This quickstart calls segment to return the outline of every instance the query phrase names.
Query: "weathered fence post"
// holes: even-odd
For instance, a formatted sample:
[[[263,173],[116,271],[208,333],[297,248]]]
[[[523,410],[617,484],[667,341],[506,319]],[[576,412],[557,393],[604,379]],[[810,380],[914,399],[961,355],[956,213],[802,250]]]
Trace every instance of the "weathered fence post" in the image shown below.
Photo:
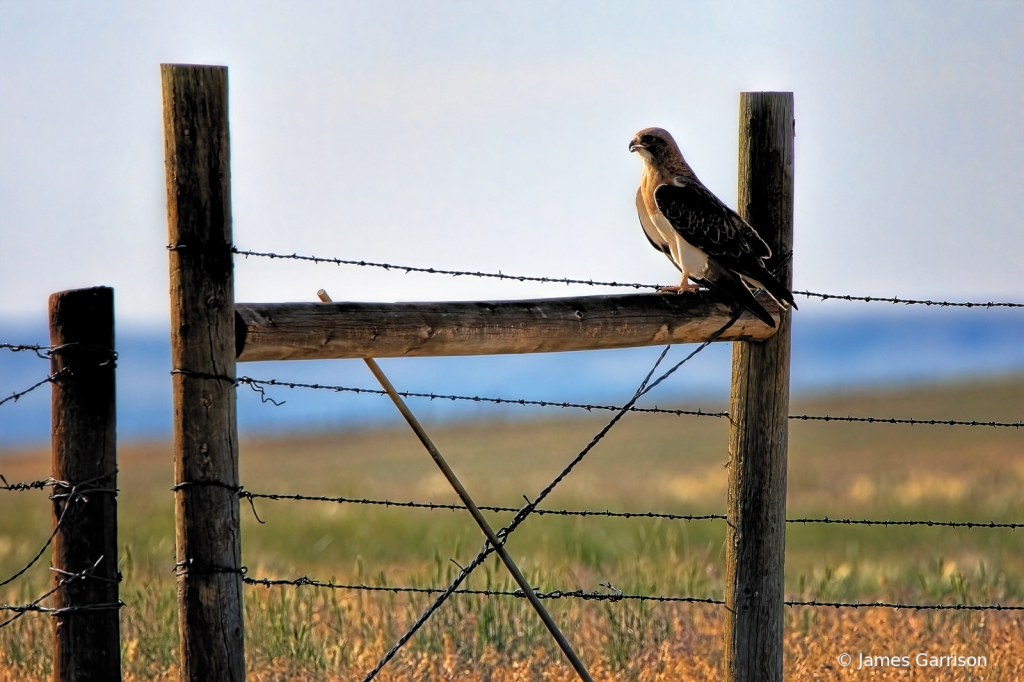
[[[162,80],[169,247],[174,423],[176,535],[181,681],[243,681],[245,676],[239,500],[236,493],[239,482],[235,393],[235,350],[228,117],[227,69],[221,66],[161,65]]]
[[[52,476],[57,482],[53,495],[53,519],[56,529],[53,545],[54,582],[67,581],[54,595],[54,608],[67,610],[53,614],[54,648],[53,681],[120,680],[119,595],[117,561],[115,375],[113,290],[105,287],[58,292],[49,297],[49,321],[51,345],[52,405]]]
[[[727,570],[726,679],[730,681],[782,680],[783,666],[784,575],[791,311],[781,311],[778,332],[765,342],[734,342],[729,441],[730,473],[728,493]],[[791,287],[792,272],[790,256],[793,239],[793,191],[794,117],[792,93],[753,92],[741,94],[738,211],[771,247],[774,256],[767,264],[770,270],[782,265],[777,275],[782,283]]]

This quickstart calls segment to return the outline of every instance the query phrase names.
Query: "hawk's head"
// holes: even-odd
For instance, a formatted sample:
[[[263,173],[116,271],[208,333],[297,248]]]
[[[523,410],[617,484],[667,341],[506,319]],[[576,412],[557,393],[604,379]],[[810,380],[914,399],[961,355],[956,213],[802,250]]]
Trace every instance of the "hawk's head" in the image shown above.
[[[677,144],[669,132],[660,128],[653,127],[640,130],[629,143],[629,152],[636,152],[648,163],[671,175],[693,175],[685,161]]]
[[[629,143],[629,152],[637,152],[647,160],[662,158],[673,153],[678,154],[678,147],[669,132],[660,128],[653,127],[640,130]]]

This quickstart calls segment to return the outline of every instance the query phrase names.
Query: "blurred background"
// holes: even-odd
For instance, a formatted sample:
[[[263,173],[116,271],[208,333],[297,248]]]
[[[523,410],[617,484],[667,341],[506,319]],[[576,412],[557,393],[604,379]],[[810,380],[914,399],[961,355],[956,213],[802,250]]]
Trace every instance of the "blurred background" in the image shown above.
[[[641,162],[625,148],[635,130],[656,124],[672,131],[701,180],[731,206],[736,199],[738,100],[741,90],[794,91],[797,123],[795,290],[958,301],[1021,301],[1024,273],[1024,9],[1019,2],[444,2],[4,2],[0,3],[0,342],[46,343],[45,305],[52,291],[104,284],[116,288],[120,430],[127,438],[170,435],[167,263],[159,63],[214,63],[229,66],[234,236],[239,248],[438,268],[664,284],[675,283],[675,270],[641,235],[632,200]],[[793,389],[805,393],[1020,373],[1024,368],[1024,318],[1019,309],[938,309],[800,298],[794,324]],[[622,403],[649,368],[658,349],[541,356],[391,360],[383,364],[400,389],[497,397]],[[320,287],[339,300],[393,301],[520,298],[609,293],[609,289],[389,272],[365,268],[238,258],[235,297],[241,301],[313,301]],[[274,409],[243,388],[239,403],[243,431],[324,429],[391,420],[393,409],[383,400],[274,389],[272,397],[287,404]],[[649,398],[649,402],[721,400],[728,394],[728,348],[711,348]],[[374,388],[361,362],[241,365],[240,375]],[[0,431],[5,447],[47,442],[49,392],[44,388],[0,409]],[[0,353],[0,393],[6,396],[46,377],[46,363],[26,353]],[[532,414],[529,408],[434,402],[416,406],[427,419],[501,418]]]

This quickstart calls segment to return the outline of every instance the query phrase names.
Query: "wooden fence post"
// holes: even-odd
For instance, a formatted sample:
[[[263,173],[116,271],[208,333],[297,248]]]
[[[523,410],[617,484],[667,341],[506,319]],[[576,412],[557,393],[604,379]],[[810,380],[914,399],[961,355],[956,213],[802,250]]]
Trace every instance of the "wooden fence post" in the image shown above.
[[[53,681],[120,680],[119,595],[117,561],[115,377],[113,289],[105,287],[58,292],[49,297],[49,320],[51,344],[55,347],[51,355],[52,393],[52,478],[64,483],[53,486],[53,520],[56,530],[53,542],[54,582],[67,581],[54,595],[54,608],[69,610],[53,614],[54,652]],[[70,574],[83,574],[87,577],[71,578]]]
[[[726,679],[730,681],[783,680],[784,573],[791,319],[791,311],[781,311],[778,332],[765,342],[734,342],[730,409],[727,568]],[[783,264],[777,275],[780,282],[791,287],[793,227],[794,110],[792,93],[753,92],[740,94],[739,212],[772,248],[773,256],[767,264],[770,270]]]
[[[241,552],[237,487],[239,483],[235,391],[235,339],[229,155],[227,69],[223,67],[163,64],[161,70],[162,81],[169,248],[174,424],[176,543],[178,584],[180,680],[194,682],[213,680],[233,682],[245,679]]]

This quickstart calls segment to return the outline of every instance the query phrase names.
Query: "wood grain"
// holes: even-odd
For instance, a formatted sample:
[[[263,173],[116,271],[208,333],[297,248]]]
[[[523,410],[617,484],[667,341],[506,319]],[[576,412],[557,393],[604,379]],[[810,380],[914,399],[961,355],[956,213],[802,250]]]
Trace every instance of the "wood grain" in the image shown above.
[[[646,294],[481,302],[408,303],[325,303],[235,304],[238,361],[502,354],[606,349],[704,341],[726,323],[733,312],[707,291],[696,294]],[[719,340],[763,340],[776,331],[746,312]],[[779,307],[766,296],[759,300],[776,316]]]
[[[161,66],[162,79],[170,273],[174,423],[176,539],[180,644],[180,680],[194,682],[205,680],[239,681],[245,678],[239,504],[233,489],[239,482],[234,376],[235,366],[229,148],[227,97],[227,68],[165,64]]]
[[[778,332],[764,343],[734,343],[730,409],[728,519],[726,554],[727,568],[726,679],[730,681],[782,680],[783,662],[784,577],[791,321],[791,310],[780,312]],[[793,189],[794,121],[792,93],[765,93],[741,93],[740,115],[739,212],[772,248],[773,258],[765,264],[773,271],[791,253],[793,241]],[[792,260],[776,274],[781,283],[792,288]]]

